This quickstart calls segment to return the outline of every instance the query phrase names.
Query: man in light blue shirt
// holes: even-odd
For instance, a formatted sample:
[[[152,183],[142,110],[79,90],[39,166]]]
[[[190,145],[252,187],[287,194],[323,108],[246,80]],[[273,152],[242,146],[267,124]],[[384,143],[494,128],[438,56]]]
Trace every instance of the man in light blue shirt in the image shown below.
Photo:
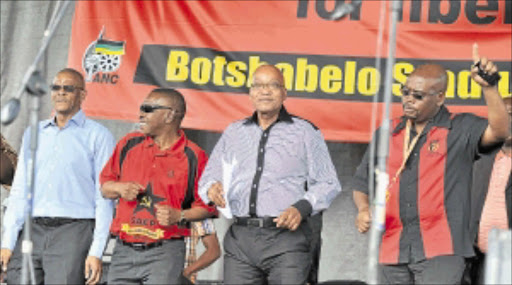
[[[33,260],[37,284],[77,284],[81,283],[94,284],[99,281],[101,274],[101,257],[109,236],[109,228],[113,213],[113,201],[102,198],[98,176],[112,152],[115,142],[110,132],[103,126],[87,118],[81,109],[81,104],[86,96],[84,77],[76,70],[67,68],[60,71],[56,76],[51,87],[51,97],[56,115],[51,119],[39,122],[39,143],[36,154],[32,216]],[[30,130],[25,130],[19,160],[4,219],[1,246],[1,255],[2,269],[7,269],[7,283],[19,284],[21,276],[21,234],[24,221],[24,213],[27,203],[25,199],[28,190],[26,186],[27,162],[30,155]]]

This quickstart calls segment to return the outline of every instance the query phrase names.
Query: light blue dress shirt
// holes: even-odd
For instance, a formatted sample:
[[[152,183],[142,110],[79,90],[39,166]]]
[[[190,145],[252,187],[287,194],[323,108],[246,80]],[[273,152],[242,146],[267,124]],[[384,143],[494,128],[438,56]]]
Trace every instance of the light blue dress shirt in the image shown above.
[[[92,244],[89,251],[89,255],[101,258],[104,249],[109,236],[109,229],[113,213],[113,200],[104,199],[100,191],[99,174],[112,153],[115,143],[113,136],[104,126],[87,118],[83,112],[79,110],[61,130],[57,125],[54,118],[39,122],[39,135],[35,166],[34,190],[32,212],[33,217],[61,217],[83,219],[95,219],[95,227]],[[30,154],[30,132],[29,128],[25,131],[20,152],[19,161],[7,205],[7,209],[4,217],[1,247],[13,250],[15,246],[19,233],[24,223],[24,212],[27,205],[25,198],[28,190],[26,186],[27,164]]]
[[[283,107],[274,126],[267,133],[258,125],[256,115],[229,125],[217,143],[212,153],[199,182],[199,195],[208,204],[207,191],[214,182],[223,182],[223,161],[234,164],[231,175],[231,182],[228,189],[224,188],[231,211],[234,216],[249,216],[249,210],[251,187],[257,187],[256,215],[260,217],[267,216],[277,217],[289,207],[302,200],[307,201],[310,205],[313,215],[327,208],[334,199],[341,191],[341,185],[339,181],[326,144],[320,131],[307,121],[289,114]],[[253,185],[253,179],[258,171],[262,172],[260,180],[258,185]],[[258,166],[258,156],[259,152],[264,153],[263,164]],[[260,141],[268,135],[268,142],[260,149]]]

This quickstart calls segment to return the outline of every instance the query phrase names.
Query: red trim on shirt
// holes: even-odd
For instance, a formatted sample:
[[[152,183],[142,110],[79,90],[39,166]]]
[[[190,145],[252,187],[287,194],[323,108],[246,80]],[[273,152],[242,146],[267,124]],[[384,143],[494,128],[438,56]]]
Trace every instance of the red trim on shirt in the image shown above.
[[[399,191],[400,185],[400,177],[396,177],[394,181],[395,174],[399,169],[403,159],[403,146],[405,131],[400,131],[402,132],[392,134],[389,149],[389,156],[387,164],[387,168],[390,179],[386,195],[386,208],[385,229],[382,240],[379,259],[380,263],[397,263],[399,256],[400,237],[403,230],[403,226],[400,217],[400,212],[399,199],[400,195]],[[394,120],[392,129],[395,129],[396,127],[401,121],[399,118],[398,120]]]
[[[420,159],[418,172],[418,207],[421,233],[422,235],[425,255],[426,259],[441,255],[450,255],[454,254],[451,233],[446,213],[445,202],[445,171],[447,155],[447,138],[449,130],[445,128],[439,128],[433,127],[427,135],[427,139],[420,151]]]

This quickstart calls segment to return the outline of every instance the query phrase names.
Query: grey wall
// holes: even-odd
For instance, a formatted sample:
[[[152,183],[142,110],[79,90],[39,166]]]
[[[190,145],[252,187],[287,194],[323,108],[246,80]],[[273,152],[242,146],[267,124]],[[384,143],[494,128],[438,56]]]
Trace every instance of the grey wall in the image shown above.
[[[351,198],[352,194],[349,189],[348,182],[361,158],[366,147],[366,144],[354,144],[329,142],[328,146],[340,180],[344,186],[343,192],[333,203],[324,215],[324,227],[322,233],[323,242],[320,273],[320,281],[340,279],[365,280],[367,237],[358,233],[354,225],[354,220],[356,211]],[[1,94],[0,99],[3,106],[19,87],[24,72],[35,56],[41,41],[42,35],[55,4],[53,1],[0,1],[1,36],[0,69]],[[66,66],[73,11],[71,6],[59,27],[55,37],[41,66],[41,70],[45,72],[48,83],[58,70]],[[28,123],[27,100],[24,95],[21,114],[15,122],[8,126],[2,126],[1,132],[14,147],[19,148],[22,133]],[[210,153],[221,134],[195,130],[186,130],[188,137],[193,140]],[[108,120],[97,120],[108,127],[117,139],[133,129],[133,124],[125,122]],[[214,265],[200,273],[199,279],[218,280],[222,279],[222,261],[217,261]],[[40,118],[46,118],[50,115],[51,109],[49,97],[43,98],[40,113]],[[223,219],[217,219],[216,223],[221,241],[229,222]],[[182,92],[186,95],[186,90]]]

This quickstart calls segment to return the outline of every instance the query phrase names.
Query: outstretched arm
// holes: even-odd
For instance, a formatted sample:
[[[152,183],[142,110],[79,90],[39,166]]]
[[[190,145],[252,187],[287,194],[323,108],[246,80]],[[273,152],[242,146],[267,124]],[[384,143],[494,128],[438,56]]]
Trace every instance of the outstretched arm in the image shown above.
[[[475,42],[473,46],[473,58],[474,64],[471,71],[471,75],[474,81],[478,83],[482,88],[483,93],[488,109],[488,120],[489,124],[481,138],[480,142],[480,146],[483,147],[489,146],[500,142],[506,139],[509,135],[510,122],[505,105],[499,93],[497,84],[492,86],[478,74],[479,69],[476,65],[478,62],[481,69],[486,73],[490,75],[498,72],[496,65],[485,57],[480,57],[478,50],[478,46]]]

